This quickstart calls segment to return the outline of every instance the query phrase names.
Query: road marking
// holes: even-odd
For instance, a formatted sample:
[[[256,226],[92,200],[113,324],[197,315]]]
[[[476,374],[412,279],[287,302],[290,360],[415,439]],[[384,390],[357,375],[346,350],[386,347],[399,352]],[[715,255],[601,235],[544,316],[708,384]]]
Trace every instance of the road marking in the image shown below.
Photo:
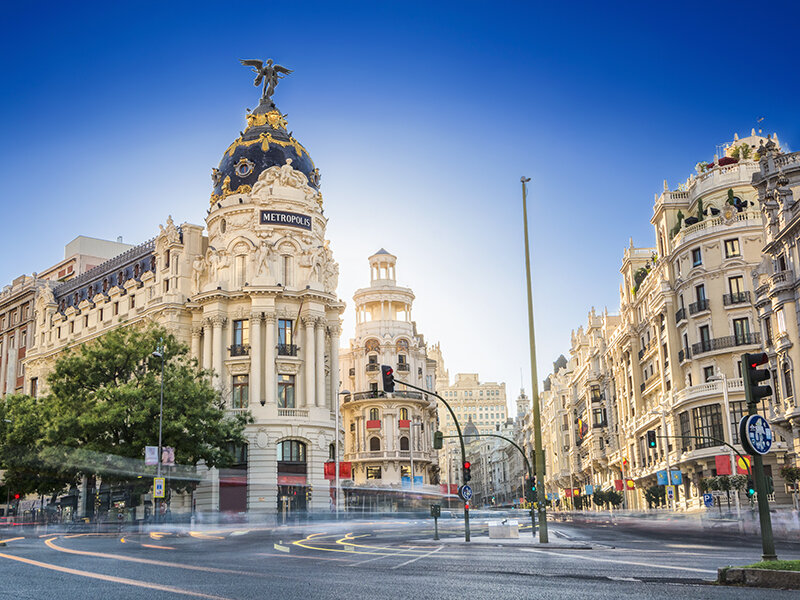
[[[349,567],[353,567],[357,566],[378,560],[380,560],[392,556],[402,556],[407,554],[401,551],[389,554],[384,554],[368,559],[347,565]],[[361,553],[364,554],[369,554],[367,553]]]
[[[111,582],[154,590],[171,592],[177,594],[193,596],[213,600],[230,600],[227,598],[188,590],[171,586],[124,578],[86,571],[69,568],[42,562],[26,558],[0,553],[0,557],[59,572]]]
[[[402,567],[406,565],[414,562],[420,559],[431,555],[441,550],[445,546],[439,546],[438,548],[432,551],[414,558],[392,567],[392,569],[396,569]]]
[[[13,537],[15,538],[2,539],[0,542],[1,543],[11,542],[21,540],[26,538],[23,537]]]
[[[280,552],[289,553],[291,548],[278,543],[274,543],[274,549],[280,551]]]
[[[242,530],[238,531],[234,531],[230,533],[230,536],[239,536],[244,535],[250,532],[249,530]]]
[[[195,538],[202,539],[216,539],[218,540],[225,539],[224,536],[217,536],[205,534],[197,531],[189,531],[189,535]]]
[[[292,555],[272,553],[258,553],[257,556],[266,556],[286,558],[293,558],[315,560],[315,561],[324,560],[330,561],[349,562],[348,559],[342,558],[329,557],[309,556],[305,556],[297,554]]]
[[[142,543],[141,546],[147,548],[155,549],[168,550],[175,550],[175,547],[146,544]]]
[[[572,554],[566,554],[554,552],[547,550],[530,549],[526,548],[520,548],[521,551],[527,552],[540,553],[557,556],[600,562],[616,563],[626,565],[632,565],[655,568],[706,573],[717,574],[715,570],[700,569],[688,567],[683,567],[668,565],[658,565],[628,561],[608,559]]]
[[[614,581],[640,582],[641,580],[634,578],[630,577],[612,576],[607,576],[607,579]]]

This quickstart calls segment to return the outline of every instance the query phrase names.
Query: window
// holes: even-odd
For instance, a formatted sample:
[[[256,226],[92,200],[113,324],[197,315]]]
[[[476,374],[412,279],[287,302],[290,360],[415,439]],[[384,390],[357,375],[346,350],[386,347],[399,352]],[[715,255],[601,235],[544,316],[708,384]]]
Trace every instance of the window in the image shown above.
[[[703,368],[704,383],[705,382],[709,382],[712,376],[713,378],[714,375],[714,366],[707,366]]]
[[[135,297],[133,296],[131,296],[129,302],[129,308],[131,309],[135,308]]]
[[[400,450],[403,451],[408,451],[409,449],[409,438],[406,436],[402,436],[400,439]]]
[[[783,373],[785,398],[790,398],[793,394],[793,390],[791,373],[791,369],[789,364],[786,360],[783,363]]]
[[[700,352],[707,352],[711,350],[710,329],[708,325],[704,325],[699,328],[700,344]]]
[[[602,427],[606,426],[606,412],[605,408],[597,408],[592,410],[593,422],[593,427]]]
[[[119,302],[114,302],[113,307],[113,315],[118,315],[119,311]]]
[[[38,386],[38,378],[31,378],[30,383],[30,394],[33,398],[37,398]]]
[[[408,420],[409,418],[408,408],[400,408],[399,415],[400,420]]]
[[[702,302],[706,300],[706,297],[704,284],[701,284],[695,287],[696,299],[698,302]]]
[[[103,321],[103,317],[104,311],[101,307],[99,310],[98,316],[99,315],[98,319],[101,323]]]
[[[278,374],[278,408],[295,408],[295,375],[290,375]]]
[[[249,384],[249,375],[233,375],[232,387],[231,408],[236,409],[246,408],[248,406]]]
[[[729,290],[732,297],[736,297],[739,295],[744,293],[744,280],[742,276],[736,276],[728,279],[729,286]]]
[[[19,335],[19,348],[25,348],[27,343],[27,332],[26,330],[22,330]]]
[[[697,248],[692,250],[692,258],[693,266],[698,266],[702,264],[702,260],[701,249]]]
[[[293,338],[292,331],[293,321],[285,319],[278,319],[278,345],[290,345],[294,342],[292,340]]]
[[[377,437],[372,437],[369,441],[369,447],[370,451],[374,452],[375,451],[380,451],[380,439]]]
[[[739,318],[732,321],[733,326],[735,342],[738,345],[745,344],[750,342],[749,327],[749,318]]]
[[[787,333],[784,314],[783,308],[781,308],[776,311],[776,321],[777,327],[779,334],[786,334]]]
[[[368,480],[375,479],[381,479],[381,467],[377,466],[368,466],[366,469],[366,477]]]
[[[694,422],[695,436],[703,439],[697,440],[696,446],[698,449],[720,445],[712,437],[718,440],[723,439],[723,433],[721,409],[719,403],[693,408],[693,418]]]
[[[329,461],[335,461],[336,459],[336,445],[332,442],[329,446]]]
[[[405,365],[407,364],[406,361],[407,360],[405,355],[400,354],[399,356],[398,354],[398,365]]]
[[[278,444],[277,460],[280,462],[297,462],[306,463],[306,447],[304,443],[296,440],[286,440]]]
[[[725,254],[726,258],[738,257],[740,256],[739,239],[732,239],[730,240],[725,240],[724,244],[725,246]]]
[[[371,408],[369,411],[369,420],[379,420],[380,418],[379,409],[377,408]]]
[[[779,271],[783,271],[787,270],[787,266],[785,257],[782,253],[778,258],[778,267]]]
[[[232,345],[241,347],[249,345],[249,320],[233,320],[233,338]]]
[[[738,401],[734,402],[730,402],[731,416],[730,414],[731,422],[731,430],[733,439],[732,444],[736,444],[740,443],[739,438],[739,423],[743,416],[747,413],[746,402],[742,401]]]
[[[764,331],[765,335],[766,345],[769,346],[773,344],[772,336],[771,317],[766,317],[764,321]]]

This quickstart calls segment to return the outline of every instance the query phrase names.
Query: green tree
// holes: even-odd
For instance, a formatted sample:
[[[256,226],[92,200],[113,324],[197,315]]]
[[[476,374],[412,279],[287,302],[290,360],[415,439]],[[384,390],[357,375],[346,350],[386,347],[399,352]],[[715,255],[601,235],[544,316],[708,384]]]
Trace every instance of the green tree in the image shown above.
[[[49,474],[64,485],[76,483],[81,474],[102,476],[103,480],[138,480],[140,486],[149,485],[146,478],[141,479],[145,445],[158,445],[158,431],[162,359],[151,354],[158,348],[163,353],[164,371],[163,446],[174,447],[177,464],[194,466],[203,460],[207,466],[226,466],[233,458],[228,448],[233,444],[244,444],[243,431],[249,415],[226,416],[223,400],[210,383],[210,372],[202,370],[190,356],[187,348],[161,327],[130,327],[117,329],[60,356],[48,378],[50,393],[40,400],[31,399],[40,418],[30,425],[28,441],[34,448],[33,466],[46,465]],[[196,477],[186,476],[170,478],[170,487],[177,490],[191,489],[196,483]],[[12,466],[13,478],[21,470]]]
[[[654,485],[645,489],[644,494],[649,508],[657,507],[666,504],[666,492],[664,486]]]

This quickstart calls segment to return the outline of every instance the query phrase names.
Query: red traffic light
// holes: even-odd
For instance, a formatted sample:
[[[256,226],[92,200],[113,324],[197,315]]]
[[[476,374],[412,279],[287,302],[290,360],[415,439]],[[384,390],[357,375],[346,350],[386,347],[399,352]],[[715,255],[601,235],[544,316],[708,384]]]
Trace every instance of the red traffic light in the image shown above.
[[[16,500],[20,499],[20,495],[19,493],[15,493],[14,495],[14,499]]]
[[[471,463],[467,461],[466,460],[463,464],[463,468],[466,469],[470,469],[471,467]]]
[[[768,357],[766,353],[748,353],[749,365],[752,369],[764,363],[768,362]]]

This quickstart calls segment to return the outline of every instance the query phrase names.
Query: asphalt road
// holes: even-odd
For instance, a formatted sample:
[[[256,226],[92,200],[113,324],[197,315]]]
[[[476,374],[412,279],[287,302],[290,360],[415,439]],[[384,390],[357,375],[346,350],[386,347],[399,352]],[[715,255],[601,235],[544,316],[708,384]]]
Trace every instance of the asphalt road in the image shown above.
[[[709,586],[718,566],[750,564],[760,558],[759,540],[715,539],[691,532],[631,531],[615,527],[550,523],[551,540],[561,545],[591,544],[591,550],[458,543],[464,536],[460,520],[441,520],[442,541],[433,541],[430,521],[382,520],[263,529],[239,527],[198,530],[156,530],[118,534],[28,533],[25,537],[12,533],[0,536],[7,544],[0,548],[0,598],[171,599],[182,597],[225,599],[263,599],[267,598],[336,599],[457,598],[476,599],[577,597],[584,598],[797,598],[798,592]],[[780,558],[800,558],[799,544],[778,544]],[[473,527],[474,542],[479,542],[487,530],[477,522]],[[523,539],[532,539],[529,527],[521,533]]]

